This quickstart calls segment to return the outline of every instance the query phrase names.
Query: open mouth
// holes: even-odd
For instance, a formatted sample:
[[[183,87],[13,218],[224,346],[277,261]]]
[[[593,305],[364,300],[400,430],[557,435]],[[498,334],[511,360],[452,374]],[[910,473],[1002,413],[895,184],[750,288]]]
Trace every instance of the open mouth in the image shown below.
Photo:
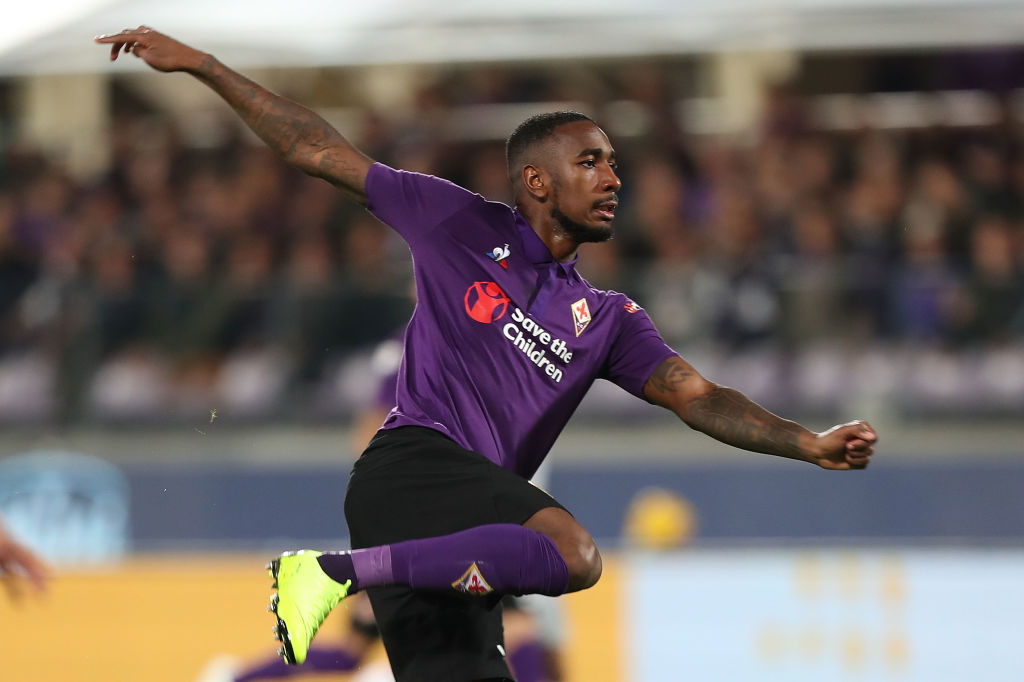
[[[617,206],[617,201],[613,200],[609,200],[595,205],[595,210],[600,217],[604,220],[610,220],[614,219],[615,213]]]

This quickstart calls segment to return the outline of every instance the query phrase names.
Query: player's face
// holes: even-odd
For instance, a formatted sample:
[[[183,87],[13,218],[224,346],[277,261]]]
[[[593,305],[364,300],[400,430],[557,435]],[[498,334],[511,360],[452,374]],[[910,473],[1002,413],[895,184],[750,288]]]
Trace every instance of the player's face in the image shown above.
[[[613,236],[613,222],[618,202],[616,193],[622,184],[616,173],[615,153],[606,135],[599,127],[587,120],[563,125],[556,129],[550,158],[552,183],[551,216],[576,243],[605,241]]]

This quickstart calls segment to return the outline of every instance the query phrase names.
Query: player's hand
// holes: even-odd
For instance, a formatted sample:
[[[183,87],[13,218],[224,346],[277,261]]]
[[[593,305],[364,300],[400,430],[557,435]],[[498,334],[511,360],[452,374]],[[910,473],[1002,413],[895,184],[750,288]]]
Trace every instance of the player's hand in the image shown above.
[[[877,441],[877,434],[867,422],[859,420],[836,426],[815,436],[813,462],[826,469],[839,470],[862,469],[867,466],[874,451],[874,446]]]
[[[205,54],[146,26],[140,26],[135,29],[126,29],[120,32],[96,37],[94,42],[111,45],[110,59],[115,61],[121,52],[134,54],[155,69],[164,72],[190,70],[198,68]]]
[[[16,542],[0,527],[0,580],[6,588],[12,599],[20,596],[16,579],[22,575],[40,592],[45,591],[50,575],[50,568],[45,562],[26,547]]]

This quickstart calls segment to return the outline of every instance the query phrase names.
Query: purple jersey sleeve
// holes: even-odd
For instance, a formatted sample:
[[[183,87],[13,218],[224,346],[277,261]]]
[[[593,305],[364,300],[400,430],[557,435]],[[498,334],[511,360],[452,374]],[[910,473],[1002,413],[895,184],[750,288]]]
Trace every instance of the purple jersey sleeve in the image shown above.
[[[410,244],[427,235],[431,229],[475,201],[483,201],[482,197],[451,182],[434,176],[394,169],[379,162],[371,166],[366,179],[367,209],[376,217],[394,229]]]
[[[667,358],[678,355],[674,350],[665,343],[646,311],[636,306],[632,313],[628,307],[618,313],[624,316],[617,337],[613,343],[601,377],[609,380],[641,399],[646,399],[643,390],[646,383],[656,368]],[[630,301],[628,305],[635,305]]]

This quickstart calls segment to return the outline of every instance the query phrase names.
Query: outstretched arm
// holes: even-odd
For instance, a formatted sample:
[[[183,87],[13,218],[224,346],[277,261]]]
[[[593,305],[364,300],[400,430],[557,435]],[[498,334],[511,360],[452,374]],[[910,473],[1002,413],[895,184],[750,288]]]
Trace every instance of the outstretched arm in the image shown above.
[[[673,411],[689,426],[727,444],[744,449],[806,461],[828,469],[845,470],[866,468],[878,436],[866,422],[856,421],[834,427],[821,433],[815,433],[794,422],[778,417],[755,403],[738,391],[706,380],[692,367],[676,355],[660,364],[645,385],[644,392],[649,401]]]
[[[126,29],[118,33],[96,37],[96,43],[111,45],[110,60],[115,60],[121,52],[132,53],[157,70],[165,72],[181,71],[189,73],[205,83],[226,101],[261,139],[287,162],[309,174],[327,180],[347,193],[360,203],[366,204],[365,185],[366,175],[373,161],[357,149],[326,121],[309,109],[271,92],[220,63],[217,59],[145,26],[134,29]]]

